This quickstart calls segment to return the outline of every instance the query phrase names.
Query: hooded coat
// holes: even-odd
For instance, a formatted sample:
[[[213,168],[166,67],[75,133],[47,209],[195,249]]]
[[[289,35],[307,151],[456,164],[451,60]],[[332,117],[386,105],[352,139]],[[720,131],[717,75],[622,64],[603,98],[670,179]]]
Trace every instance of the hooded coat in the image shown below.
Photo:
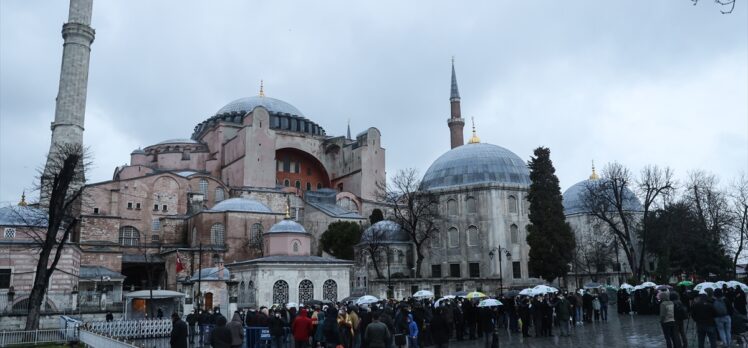
[[[307,341],[313,332],[313,327],[312,320],[308,317],[306,309],[302,309],[299,313],[295,318],[291,326],[291,330],[295,341]]]
[[[232,341],[231,346],[238,346],[242,345],[243,341],[244,333],[243,325],[241,317],[239,313],[234,313],[231,322],[227,326],[231,332]]]

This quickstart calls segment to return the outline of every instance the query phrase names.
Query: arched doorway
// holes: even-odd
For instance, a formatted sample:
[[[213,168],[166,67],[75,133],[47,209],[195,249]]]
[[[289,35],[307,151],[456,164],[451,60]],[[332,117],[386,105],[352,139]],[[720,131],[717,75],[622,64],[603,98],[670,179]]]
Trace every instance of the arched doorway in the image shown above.
[[[206,294],[205,292],[204,303],[204,310],[212,310],[213,308],[213,293],[209,292],[207,292]]]

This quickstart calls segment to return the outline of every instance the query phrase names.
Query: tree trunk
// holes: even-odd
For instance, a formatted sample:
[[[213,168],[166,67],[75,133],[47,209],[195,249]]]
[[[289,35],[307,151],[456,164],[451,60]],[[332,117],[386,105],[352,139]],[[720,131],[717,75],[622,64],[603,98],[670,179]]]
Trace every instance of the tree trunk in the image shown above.
[[[422,243],[418,245],[416,245],[417,260],[416,261],[416,268],[415,277],[417,278],[421,278],[421,266],[423,262],[424,258],[424,256],[421,250]]]

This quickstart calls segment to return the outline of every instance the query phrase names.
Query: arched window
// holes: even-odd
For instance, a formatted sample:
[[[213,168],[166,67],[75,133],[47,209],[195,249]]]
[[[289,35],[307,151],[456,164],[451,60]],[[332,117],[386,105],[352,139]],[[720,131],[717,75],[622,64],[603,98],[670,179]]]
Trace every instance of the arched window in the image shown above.
[[[480,245],[480,239],[479,232],[476,226],[470,226],[468,227],[467,234],[467,244],[470,246],[476,246]]]
[[[437,230],[432,234],[431,239],[431,247],[434,248],[441,248],[441,236],[440,231]]]
[[[299,287],[299,298],[298,300],[299,304],[306,303],[313,299],[314,289],[313,283],[310,280],[306,279],[300,282]]]
[[[459,245],[459,233],[457,228],[455,227],[451,227],[448,231],[448,241],[449,247],[458,247]]]
[[[223,224],[217,223],[212,225],[211,230],[211,244],[215,245],[222,246],[224,245],[225,229]]]
[[[476,203],[476,199],[472,197],[468,197],[466,200],[466,205],[467,213],[476,213],[477,211]]]
[[[295,182],[295,186],[297,189],[301,189],[301,181],[297,180]]]
[[[323,284],[323,300],[328,300],[334,302],[338,301],[337,300],[337,285],[335,281],[331,279],[327,279]]]
[[[207,195],[208,191],[208,181],[205,179],[200,179],[199,184],[199,190],[201,194]]]
[[[219,202],[225,199],[225,193],[223,189],[224,188],[218,187],[215,190],[215,202]]]
[[[273,304],[284,304],[288,303],[289,299],[289,286],[287,282],[283,280],[279,280],[274,283],[273,288]]]
[[[125,246],[138,246],[140,237],[139,232],[135,227],[129,226],[123,226],[120,230],[119,241],[120,239],[120,245]]]
[[[289,187],[290,185],[290,181],[289,179],[285,179],[284,181],[284,185],[285,187]]]
[[[347,197],[342,197],[341,199],[337,200],[337,205],[344,209],[348,210],[349,211],[358,211],[358,206],[355,201],[354,201]]]
[[[518,211],[517,200],[515,196],[511,196],[511,194],[508,198],[508,209],[509,213],[514,213],[514,214],[518,213]]]
[[[519,235],[518,226],[514,224],[513,223],[510,227],[510,229],[511,243],[515,244],[519,243]]]
[[[312,190],[312,186],[310,182],[307,182],[306,185],[306,189],[307,191],[311,191]]]
[[[294,253],[298,253],[299,251],[299,243],[298,241],[294,241],[293,244],[292,248]]]
[[[262,243],[263,226],[260,223],[256,223],[251,226],[250,232],[249,245],[255,247],[260,247]]]
[[[448,215],[452,216],[457,215],[457,201],[453,199],[449,199],[447,202],[447,211]]]

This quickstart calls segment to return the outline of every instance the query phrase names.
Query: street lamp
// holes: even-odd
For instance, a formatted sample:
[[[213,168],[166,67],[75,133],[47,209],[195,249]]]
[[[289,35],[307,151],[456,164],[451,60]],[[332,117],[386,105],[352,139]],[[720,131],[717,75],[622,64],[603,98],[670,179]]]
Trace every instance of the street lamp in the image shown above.
[[[500,287],[500,295],[503,294],[503,279],[502,254],[505,254],[508,260],[511,260],[511,253],[506,248],[502,248],[500,244],[489,251],[489,257],[492,262],[494,256],[498,254],[500,279],[499,277]]]

